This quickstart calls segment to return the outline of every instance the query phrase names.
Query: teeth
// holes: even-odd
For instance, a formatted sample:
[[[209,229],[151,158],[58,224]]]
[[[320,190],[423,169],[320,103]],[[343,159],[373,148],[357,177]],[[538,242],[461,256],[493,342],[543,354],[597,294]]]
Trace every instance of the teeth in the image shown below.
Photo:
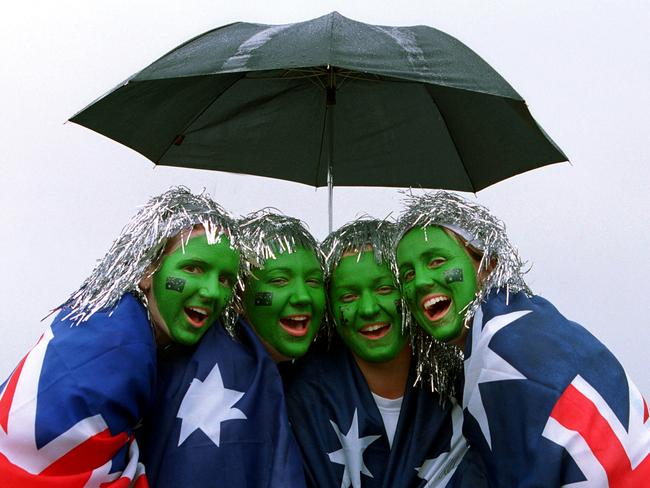
[[[196,313],[200,314],[204,316],[207,316],[208,314],[205,310],[200,308],[194,307],[188,307],[188,308]]]
[[[305,315],[301,315],[303,316],[297,316],[287,317],[286,320],[288,320],[300,322],[308,320],[309,317]]]
[[[361,330],[364,332],[372,332],[378,330],[387,326],[387,324],[375,324],[362,328]]]
[[[448,301],[448,297],[444,296],[438,296],[429,299],[425,301],[423,305],[425,309],[427,309],[438,303],[442,301]]]

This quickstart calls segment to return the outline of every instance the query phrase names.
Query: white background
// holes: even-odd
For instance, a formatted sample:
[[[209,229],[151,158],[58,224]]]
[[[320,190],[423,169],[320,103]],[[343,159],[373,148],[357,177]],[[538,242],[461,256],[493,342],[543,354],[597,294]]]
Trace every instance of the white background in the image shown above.
[[[276,24],[306,20],[335,10],[355,20],[384,25],[428,24],[459,38],[489,62],[526,99],[534,116],[573,162],[555,165],[517,176],[473,195],[507,223],[510,237],[533,268],[527,277],[534,291],[550,299],[567,317],[582,323],[615,353],[646,396],[650,395],[648,308],[650,181],[649,137],[650,113],[650,5],[647,1],[525,0],[426,1],[248,2],[187,1],[177,2],[125,0],[107,2],[26,0],[3,6],[0,22],[0,271],[0,383],[47,325],[38,321],[80,284],[136,209],[150,197],[177,183],[199,191],[204,187],[227,208],[238,215],[269,205],[305,220],[319,239],[327,233],[327,190],[256,177],[156,166],[138,154],[89,130],[64,121],[93,100],[185,40],[214,27],[239,20]],[[363,212],[381,217],[400,210],[399,195],[395,189],[335,189],[335,228]]]

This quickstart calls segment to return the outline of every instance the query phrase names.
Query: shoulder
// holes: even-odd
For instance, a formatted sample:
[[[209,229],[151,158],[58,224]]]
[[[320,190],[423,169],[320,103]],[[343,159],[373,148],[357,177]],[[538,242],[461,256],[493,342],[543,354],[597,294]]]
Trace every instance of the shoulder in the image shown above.
[[[126,372],[130,366],[140,369],[145,365],[155,366],[156,356],[156,348],[150,324],[144,306],[132,295],[126,294],[114,307],[94,313],[88,320],[77,324],[67,318],[69,310],[63,309],[53,322],[51,328],[53,336],[50,344],[51,354],[55,354],[65,360],[70,368],[81,367],[91,361],[97,365],[102,363],[102,357],[114,368],[118,365],[122,372]]]
[[[84,341],[94,339],[101,340],[108,348],[117,343],[130,342],[140,342],[153,344],[153,335],[146,311],[143,305],[132,294],[126,294],[112,307],[101,310],[90,316],[87,320],[77,323],[69,318],[70,310],[66,308],[62,309],[52,323],[52,328],[55,338]]]
[[[501,290],[490,295],[475,318],[468,342],[470,348],[469,361],[474,356],[482,362],[488,360],[505,368],[513,368],[525,378],[556,391],[563,391],[576,375],[588,376],[598,383],[625,380],[625,371],[610,351],[583,326],[567,319],[547,300],[539,296],[529,297],[522,293],[508,295]]]

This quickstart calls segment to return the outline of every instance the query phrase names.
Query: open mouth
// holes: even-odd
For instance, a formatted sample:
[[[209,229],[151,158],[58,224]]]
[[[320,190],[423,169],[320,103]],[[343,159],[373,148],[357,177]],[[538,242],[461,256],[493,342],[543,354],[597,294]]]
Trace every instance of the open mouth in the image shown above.
[[[427,295],[421,302],[422,307],[428,319],[433,322],[440,320],[445,316],[450,309],[452,302],[451,298],[445,295],[440,294],[436,295]]]
[[[210,315],[210,310],[206,308],[200,307],[185,307],[184,311],[188,321],[192,327],[199,328],[203,327],[206,323]]]
[[[368,339],[375,340],[379,339],[385,336],[390,332],[391,324],[387,322],[380,322],[366,325],[357,331]]]
[[[310,315],[302,314],[304,315],[293,315],[281,318],[279,321],[283,329],[290,335],[296,337],[301,337],[307,334],[309,324],[311,319]]]

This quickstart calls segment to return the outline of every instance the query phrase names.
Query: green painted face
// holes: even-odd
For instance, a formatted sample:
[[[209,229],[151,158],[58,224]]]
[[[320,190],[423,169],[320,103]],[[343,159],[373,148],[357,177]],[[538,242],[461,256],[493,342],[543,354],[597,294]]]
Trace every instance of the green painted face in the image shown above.
[[[460,338],[463,332],[464,314],[463,310],[474,298],[477,291],[477,274],[475,264],[463,246],[441,228],[435,227],[426,227],[426,240],[424,227],[414,227],[403,236],[397,248],[397,262],[405,299],[417,322],[428,334],[441,341],[447,342]]]
[[[150,296],[150,307],[154,321],[172,341],[187,345],[196,343],[222,312],[224,308],[231,298],[239,266],[239,251],[232,249],[227,237],[222,237],[220,241],[212,245],[208,244],[205,234],[200,234],[190,239],[183,249],[180,245],[172,252],[164,257],[160,267],[154,274],[151,281],[154,301],[152,305]]]
[[[338,334],[354,354],[364,360],[371,362],[386,362],[396,357],[406,345],[407,339],[402,333],[401,327],[400,296],[392,272],[387,264],[377,264],[372,251],[365,251],[360,256],[356,253],[342,258],[332,274],[329,293],[333,316]]]
[[[255,270],[252,277],[247,280],[243,303],[246,316],[266,346],[273,358],[278,361],[301,357],[306,353],[316,334],[322,320],[325,308],[325,295],[322,269],[314,252],[301,247],[296,249],[294,253],[283,253],[265,261],[263,268]]]

